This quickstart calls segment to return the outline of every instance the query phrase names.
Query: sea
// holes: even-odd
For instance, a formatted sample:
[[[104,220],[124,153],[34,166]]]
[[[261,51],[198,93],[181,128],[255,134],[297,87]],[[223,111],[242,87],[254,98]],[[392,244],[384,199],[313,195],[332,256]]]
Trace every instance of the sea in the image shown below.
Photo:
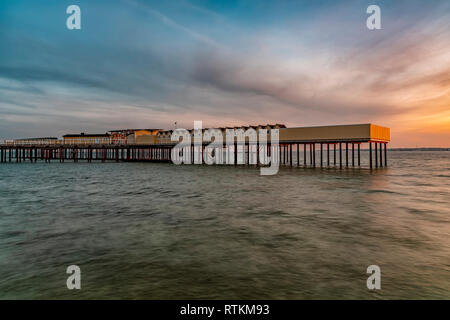
[[[252,166],[200,165],[177,165],[166,163],[70,163],[0,163],[0,299],[450,299],[450,152],[416,151],[388,151],[388,166],[372,170],[365,168],[326,168],[282,167],[277,175],[261,177],[259,168]],[[73,265],[79,266],[81,289],[69,290],[67,268]],[[368,288],[368,266],[379,267],[380,289]]]

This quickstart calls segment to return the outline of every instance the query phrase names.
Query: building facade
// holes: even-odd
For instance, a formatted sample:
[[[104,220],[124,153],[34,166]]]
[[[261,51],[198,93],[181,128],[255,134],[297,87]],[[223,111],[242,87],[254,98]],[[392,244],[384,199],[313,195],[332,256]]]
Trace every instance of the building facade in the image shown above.
[[[89,134],[81,133],[79,134],[67,134],[63,136],[63,143],[66,144],[72,144],[76,145],[81,144],[111,144],[110,134],[107,133],[103,134]]]

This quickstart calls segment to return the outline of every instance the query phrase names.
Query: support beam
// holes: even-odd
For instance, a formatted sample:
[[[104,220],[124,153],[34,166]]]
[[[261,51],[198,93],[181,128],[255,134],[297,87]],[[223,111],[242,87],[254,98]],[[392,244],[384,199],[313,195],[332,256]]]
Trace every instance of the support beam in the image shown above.
[[[358,166],[360,166],[360,143],[358,143]]]
[[[354,156],[354,143],[352,143],[352,167],[356,166],[355,165],[355,162],[354,159],[355,161]]]
[[[330,164],[330,145],[331,144],[327,143],[327,165],[329,168]]]
[[[313,143],[313,167],[316,167],[316,156],[315,147],[315,143]]]
[[[290,146],[290,166],[292,167],[293,162],[292,164],[292,158],[293,154],[292,147],[293,146],[292,143],[288,146]]]
[[[348,143],[344,144],[346,145],[346,166],[348,169],[349,164],[348,149]]]
[[[324,144],[320,143],[320,167],[324,166],[323,165],[323,145]]]
[[[304,166],[306,167],[307,166],[306,153],[306,142],[304,145]]]
[[[333,145],[334,150],[333,148],[334,154],[334,165],[335,167],[337,162],[336,159],[336,149],[337,145],[335,142]]]
[[[378,144],[379,143],[375,142],[375,167],[378,168]]]
[[[384,144],[380,143],[379,147],[380,145],[380,167],[383,167],[383,154],[382,145]]]
[[[237,165],[237,141],[235,141],[233,145],[234,157],[234,165]]]

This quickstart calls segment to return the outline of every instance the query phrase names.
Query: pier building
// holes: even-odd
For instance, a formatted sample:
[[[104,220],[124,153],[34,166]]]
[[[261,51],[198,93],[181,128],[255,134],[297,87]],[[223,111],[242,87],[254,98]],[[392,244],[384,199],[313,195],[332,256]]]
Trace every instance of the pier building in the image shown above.
[[[89,134],[82,133],[78,134],[67,134],[63,136],[63,144],[66,145],[77,145],[106,144],[110,144],[110,134],[107,133],[103,134]]]

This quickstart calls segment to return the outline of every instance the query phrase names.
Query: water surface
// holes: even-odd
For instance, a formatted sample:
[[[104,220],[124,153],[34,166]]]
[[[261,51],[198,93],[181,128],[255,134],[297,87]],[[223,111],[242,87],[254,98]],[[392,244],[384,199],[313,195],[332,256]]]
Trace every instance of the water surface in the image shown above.
[[[0,299],[88,299],[137,298],[154,299],[321,299],[450,298],[450,152],[390,152],[389,167],[376,170],[358,169],[282,168],[277,176],[260,176],[257,168],[226,166],[179,166],[158,163],[13,163],[0,166]],[[366,288],[366,268],[373,264],[379,265],[382,273],[382,289],[374,292]],[[66,289],[66,267],[73,264],[80,265],[82,272],[82,290]]]

